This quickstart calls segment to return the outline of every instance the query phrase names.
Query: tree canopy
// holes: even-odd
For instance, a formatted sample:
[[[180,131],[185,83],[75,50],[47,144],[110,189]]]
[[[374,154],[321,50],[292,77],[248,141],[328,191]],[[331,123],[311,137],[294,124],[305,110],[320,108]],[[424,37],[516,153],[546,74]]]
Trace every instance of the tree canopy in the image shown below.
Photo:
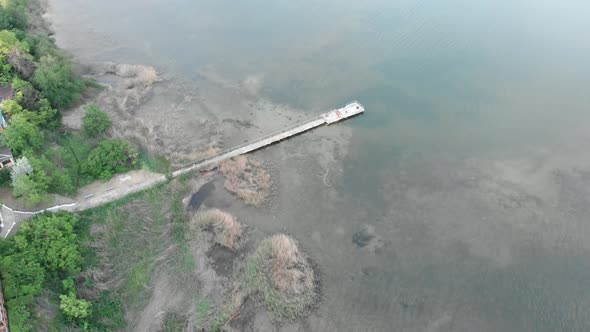
[[[24,9],[24,1],[4,0],[0,2],[0,29],[7,29],[5,30],[16,29],[24,30],[28,27],[27,18]]]
[[[4,293],[6,302],[10,315],[10,326],[12,331],[31,331],[33,328],[31,324],[31,313],[34,299],[48,283],[52,283],[55,278],[70,278],[80,270],[81,258],[81,249],[80,242],[74,231],[79,220],[73,214],[61,213],[39,215],[23,224],[15,237],[1,242],[0,271],[2,271]],[[72,302],[71,296],[75,293],[75,289],[70,286],[66,291],[70,303],[66,304],[67,309],[80,315],[89,310],[89,306],[79,301],[74,297]]]
[[[50,55],[42,56],[33,77],[33,83],[50,102],[54,106],[58,108],[65,108],[80,100],[84,86],[83,82],[77,78],[68,62],[61,58]]]
[[[101,110],[96,106],[96,105],[92,104],[85,107],[86,113],[83,118],[83,127],[86,135],[90,137],[94,137],[98,135],[103,134],[112,126],[112,122],[107,113]]]
[[[16,249],[27,252],[31,258],[40,263],[42,267],[49,271],[63,271],[71,273],[78,272],[81,260],[80,247],[74,229],[79,220],[72,214],[61,214],[59,215],[49,214],[41,216],[32,222],[23,223],[19,232],[15,237]]]
[[[102,142],[94,149],[90,153],[83,165],[83,171],[94,178],[98,178],[107,180],[111,178],[114,173],[123,172],[132,169],[137,164],[138,152],[129,142],[120,140],[107,140]]]
[[[1,133],[1,137],[2,143],[11,149],[14,154],[18,156],[27,150],[31,150],[35,151],[40,149],[43,145],[44,141],[44,136],[37,126],[30,122],[25,115],[21,113],[22,114],[17,114],[12,117],[7,128]]]

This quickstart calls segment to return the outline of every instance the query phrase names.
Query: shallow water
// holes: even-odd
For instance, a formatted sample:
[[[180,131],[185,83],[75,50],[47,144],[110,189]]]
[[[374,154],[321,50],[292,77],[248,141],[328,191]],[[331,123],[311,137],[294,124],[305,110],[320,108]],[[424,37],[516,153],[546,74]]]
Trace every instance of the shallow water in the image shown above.
[[[333,180],[334,192],[329,192],[314,177],[300,183],[289,202],[282,204],[276,229],[293,233],[319,262],[324,274],[325,299],[318,314],[308,319],[307,328],[318,330],[473,331],[590,331],[590,255],[590,228],[587,222],[590,211],[590,133],[588,129],[590,96],[590,5],[587,1],[509,0],[491,1],[374,0],[364,1],[235,1],[143,0],[113,1],[51,0],[58,42],[84,61],[109,61],[155,65],[171,75],[195,81],[202,70],[211,70],[228,79],[243,80],[251,77],[259,94],[276,102],[314,111],[331,108],[358,98],[366,107],[367,113],[341,125],[353,128],[349,152],[338,159],[344,173]]]

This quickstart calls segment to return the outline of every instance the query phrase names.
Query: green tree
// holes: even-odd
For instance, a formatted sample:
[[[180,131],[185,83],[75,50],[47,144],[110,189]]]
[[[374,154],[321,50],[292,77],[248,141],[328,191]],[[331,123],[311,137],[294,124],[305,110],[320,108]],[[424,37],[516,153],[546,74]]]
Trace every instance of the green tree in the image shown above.
[[[17,159],[14,166],[10,168],[10,174],[12,182],[14,183],[19,177],[27,175],[32,173],[34,169],[30,162],[26,156]]]
[[[28,121],[25,114],[17,114],[12,117],[7,128],[1,133],[1,139],[4,144],[11,149],[14,154],[18,156],[22,154],[24,151],[31,150],[35,151],[40,149],[44,142],[44,138],[43,134],[38,127]]]
[[[74,73],[69,63],[65,58],[61,58],[50,55],[46,55],[41,58],[38,66],[33,76],[33,83],[50,102],[55,108],[64,108],[69,106],[78,101],[84,88],[84,84]]]
[[[23,111],[27,111],[23,109],[23,108],[16,100],[12,99],[6,99],[1,102],[2,112],[4,114],[10,115],[11,116],[22,113]]]
[[[48,184],[47,191],[49,192],[67,195],[75,194],[75,189],[71,175],[68,172],[58,168],[55,163],[50,160],[53,156],[53,150],[50,149],[45,151],[44,155],[37,157],[30,154],[28,156],[33,169],[38,170],[42,170],[46,175],[48,179],[47,184]],[[18,162],[17,163],[12,169],[16,169]]]
[[[94,178],[98,178],[107,180],[111,178],[113,174],[130,170],[137,164],[138,153],[136,149],[128,142],[120,140],[107,140],[102,142],[94,149],[90,153],[88,157],[85,161],[82,168],[84,173]]]
[[[38,89],[37,91],[30,82],[23,80],[15,76],[12,81],[12,86],[16,91],[16,95],[12,98],[17,101],[24,108],[33,111],[37,110],[39,108],[38,103],[40,98]]]
[[[35,170],[33,173],[25,175],[21,175],[12,182],[13,190],[13,195],[18,198],[23,198],[28,204],[38,204],[46,199],[49,185],[49,179],[44,171],[40,170]]]
[[[66,291],[75,294],[72,277],[80,271],[81,253],[81,247],[74,230],[79,220],[72,214],[64,213],[58,214],[44,214],[36,216],[21,226],[18,235],[10,239],[0,241],[0,267],[6,303],[9,314],[11,331],[31,331],[33,327],[31,321],[34,316],[32,310],[35,297],[40,294],[46,282],[56,277],[65,275],[64,287]],[[81,315],[90,310],[87,304],[70,301],[74,311]]]
[[[14,47],[24,52],[29,52],[30,48],[27,42],[20,41],[14,32],[6,30],[0,30],[0,54],[5,55],[9,53]]]
[[[10,83],[13,78],[14,74],[14,71],[12,67],[6,60],[3,55],[0,54],[0,85],[4,85]]]
[[[18,252],[8,255],[3,252],[4,257],[0,258],[0,266],[2,273],[2,277],[4,288],[4,295],[7,300],[22,297],[30,297],[31,299],[41,291],[45,278],[45,271],[40,264],[23,252]]]
[[[27,112],[26,116],[31,124],[42,128],[51,129],[58,129],[61,125],[61,116],[59,112],[51,106],[49,102],[46,98],[43,98],[38,101],[36,105],[37,109],[35,111]]]
[[[80,319],[88,317],[91,313],[91,303],[83,299],[78,299],[74,293],[72,291],[66,295],[60,295],[60,308],[67,317],[74,320]]]
[[[72,214],[63,213],[61,214],[47,214],[41,215],[26,223],[23,223],[19,232],[15,237],[16,248],[28,254],[44,268],[48,271],[64,271],[70,273],[76,273],[80,271],[81,258],[80,245],[74,229],[78,222],[77,217]]]
[[[112,126],[112,122],[107,113],[101,110],[96,106],[96,105],[92,104],[85,107],[86,113],[83,118],[83,127],[86,135],[90,137],[94,137],[98,135],[103,134]]]
[[[0,30],[4,30],[17,29],[24,30],[28,27],[24,1],[19,1],[8,0],[0,2]]]
[[[10,331],[26,332],[34,330],[33,329],[31,318],[31,313],[30,306],[32,302],[32,298],[21,297],[9,300],[7,300],[6,305],[10,313],[9,316]]]

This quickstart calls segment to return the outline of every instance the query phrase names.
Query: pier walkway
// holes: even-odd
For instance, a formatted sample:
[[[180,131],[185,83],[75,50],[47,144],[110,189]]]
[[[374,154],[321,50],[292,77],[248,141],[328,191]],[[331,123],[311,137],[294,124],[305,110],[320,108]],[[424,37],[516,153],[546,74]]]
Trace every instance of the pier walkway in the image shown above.
[[[294,136],[325,124],[329,124],[340,121],[344,119],[349,118],[364,112],[364,107],[359,103],[355,101],[342,108],[330,111],[322,114],[318,117],[268,135],[258,139],[253,142],[249,142],[241,145],[221,152],[211,157],[193,163],[173,172],[172,177],[176,177],[196,170],[208,168],[225,160],[254,151],[282,140],[286,138]]]

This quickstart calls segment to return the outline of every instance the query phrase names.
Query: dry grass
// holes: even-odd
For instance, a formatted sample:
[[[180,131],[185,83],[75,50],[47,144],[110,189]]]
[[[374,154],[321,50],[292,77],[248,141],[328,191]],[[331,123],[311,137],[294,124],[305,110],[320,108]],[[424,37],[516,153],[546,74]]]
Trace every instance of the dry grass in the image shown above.
[[[271,246],[273,262],[271,270],[272,272],[272,280],[274,284],[280,291],[293,294],[301,294],[313,288],[314,278],[313,272],[306,259],[299,251],[296,241],[284,234],[274,235],[271,239]]]
[[[219,244],[231,250],[233,250],[237,248],[239,240],[242,234],[242,228],[240,223],[230,214],[217,209],[212,209],[195,215],[193,219],[193,225],[197,225],[201,227],[204,227],[213,233],[214,242]]]
[[[262,241],[254,254],[248,258],[246,269],[247,285],[251,290],[260,294],[264,303],[278,321],[294,319],[305,314],[314,305],[318,298],[315,273],[307,256],[299,250],[297,242],[288,236],[280,233]]]
[[[250,160],[244,156],[238,156],[238,157],[222,162],[219,169],[226,179],[224,185],[225,188],[239,197],[248,205],[257,206],[263,202],[269,194],[272,183],[271,177],[263,168],[261,163]]]

